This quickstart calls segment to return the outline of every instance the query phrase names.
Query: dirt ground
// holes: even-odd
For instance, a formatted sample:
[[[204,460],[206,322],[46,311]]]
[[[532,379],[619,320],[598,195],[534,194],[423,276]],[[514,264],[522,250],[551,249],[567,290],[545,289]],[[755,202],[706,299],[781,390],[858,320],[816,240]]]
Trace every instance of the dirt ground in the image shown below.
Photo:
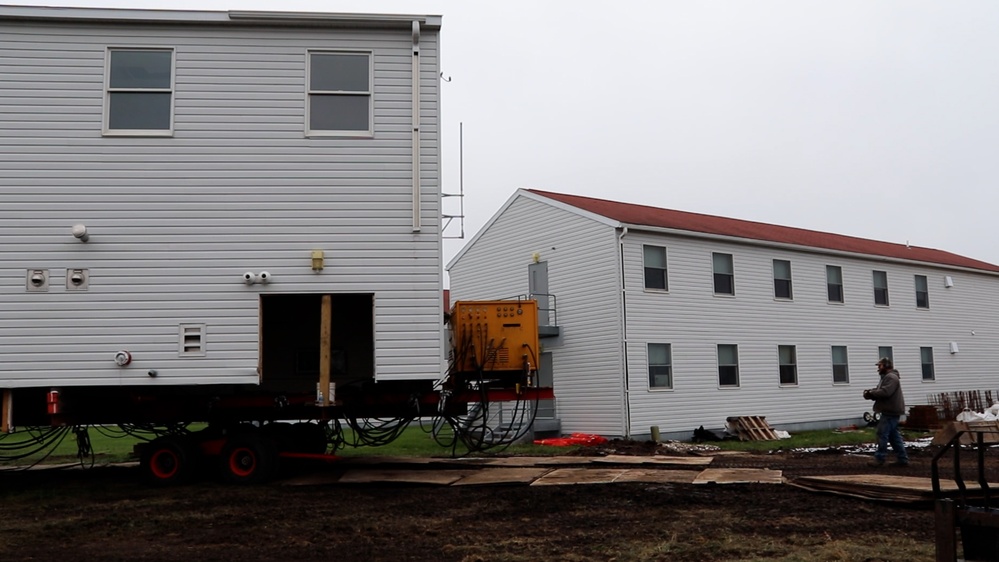
[[[141,483],[137,468],[113,466],[89,470],[0,473],[0,560],[347,560],[384,561],[617,560],[932,560],[934,551],[934,515],[932,505],[900,505],[807,491],[785,484],[696,485],[635,483],[559,486],[420,486],[393,484],[292,486],[280,480],[261,486],[230,486],[211,481],[175,488],[151,488]],[[866,465],[870,457],[829,450],[714,457],[711,467],[779,468],[786,477],[872,472]],[[586,455],[626,454],[643,455],[663,452],[652,443],[613,441],[607,445],[582,451]],[[929,477],[933,449],[912,449],[910,467],[879,469],[887,473]],[[999,481],[999,455],[989,449],[987,463],[990,481]],[[337,468],[311,466],[298,471],[329,471]],[[943,474],[948,474],[950,463],[943,463]]]

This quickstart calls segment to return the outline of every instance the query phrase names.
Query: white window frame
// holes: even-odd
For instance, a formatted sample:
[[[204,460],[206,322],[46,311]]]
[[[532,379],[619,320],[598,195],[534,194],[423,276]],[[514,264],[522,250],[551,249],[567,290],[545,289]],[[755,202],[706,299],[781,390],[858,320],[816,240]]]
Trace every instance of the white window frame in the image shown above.
[[[306,53],[305,113],[305,137],[329,137],[372,138],[374,134],[374,52],[370,50],[336,49],[309,49]],[[327,55],[338,55],[355,56],[366,55],[368,60],[368,89],[364,91],[358,90],[312,90],[312,54]],[[366,130],[336,130],[312,129],[312,102],[313,96],[365,96],[367,100],[367,108],[368,125]]]
[[[717,344],[716,351],[716,360],[718,365],[717,374],[718,378],[717,380],[719,389],[728,389],[739,388],[741,383],[739,369],[739,359],[738,344]],[[735,384],[722,384],[722,367],[734,367],[735,371]],[[730,347],[734,349],[735,355],[735,364],[728,363],[724,364],[721,361],[721,351],[722,347]]]
[[[774,298],[777,300],[793,300],[793,288],[791,262],[790,260],[780,259],[773,259],[772,262],[773,278]],[[777,267],[779,262],[787,265],[787,278],[778,277]],[[787,296],[782,296],[778,295],[778,284],[781,282],[786,282],[787,292]]]
[[[873,270],[872,281],[874,302],[875,306],[882,307],[886,307],[890,306],[890,302],[888,278],[888,273],[884,270]],[[878,290],[883,290],[885,303],[878,303]],[[884,287],[878,287],[878,274],[882,274],[884,278]]]
[[[674,385],[672,363],[672,353],[671,344],[666,343],[651,342],[647,344],[647,362],[649,377],[648,379],[649,389],[655,391],[668,390],[672,390]],[[667,375],[669,380],[669,384],[665,386],[653,385],[654,375],[652,371],[653,367],[665,367],[668,371]],[[653,346],[664,346],[666,350],[667,363],[663,364],[653,364],[651,361]]]
[[[826,265],[827,302],[831,304],[845,304],[845,293],[842,266]],[[830,298],[829,292],[831,287],[836,286],[839,288],[839,300],[834,300]],[[831,271],[837,271],[839,275],[839,284],[831,283],[829,278]]]
[[[734,257],[732,254],[723,252],[712,252],[711,256],[712,266],[712,286],[714,295],[730,297],[736,294],[734,274]],[[718,272],[715,266],[715,256],[727,256],[731,272]],[[731,288],[731,292],[718,292],[718,287],[717,276],[726,275],[730,278]]]
[[[936,380],[935,375],[935,364],[933,351],[932,347],[927,346],[925,347],[920,347],[921,380],[924,382],[932,382]],[[929,358],[928,363],[926,360],[926,352],[928,352]],[[927,377],[927,369],[929,372]]]
[[[928,277],[925,275],[914,275],[915,296],[916,308],[919,309],[929,309],[930,307],[928,284]],[[925,300],[925,305],[921,306],[920,303],[920,294],[922,294]],[[922,281],[922,288],[920,288],[920,281]]]
[[[778,378],[779,386],[786,387],[798,386],[797,358],[796,347],[795,345],[778,345]],[[785,367],[790,367],[793,372],[793,382],[784,382],[783,377]],[[781,352],[786,349],[790,349],[790,363],[785,363]]]
[[[668,252],[666,247],[652,244],[642,244],[643,260],[643,286],[646,291],[659,292],[669,292],[669,286]],[[653,249],[661,250],[663,259],[663,268],[651,267],[647,264],[646,257],[646,250]],[[660,288],[656,287],[648,287],[647,269],[652,269],[661,270],[665,287]]]
[[[126,46],[108,46],[105,53],[104,78],[104,90],[102,132],[102,136],[121,136],[168,137],[173,136],[174,128],[176,97],[175,93],[176,79],[176,51],[175,47],[157,46],[130,47]],[[168,51],[171,55],[170,84],[169,88],[111,88],[111,59],[113,51],[146,52],[161,52]],[[170,93],[170,113],[168,129],[111,129],[111,111],[110,102],[112,93]]]
[[[834,345],[831,348],[832,381],[834,385],[846,385],[850,384],[849,359],[849,355],[848,346]],[[837,365],[843,366],[845,373],[845,380],[839,381],[836,380],[836,369]],[[842,348],[845,356],[845,363],[836,363],[836,354],[835,352],[837,348]]]

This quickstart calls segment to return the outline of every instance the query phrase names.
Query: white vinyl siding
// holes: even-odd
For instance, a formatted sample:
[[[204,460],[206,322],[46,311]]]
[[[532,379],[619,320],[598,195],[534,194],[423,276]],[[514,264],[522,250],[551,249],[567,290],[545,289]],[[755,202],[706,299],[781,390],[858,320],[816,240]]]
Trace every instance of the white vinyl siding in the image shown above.
[[[551,292],[558,295],[560,337],[541,341],[554,354],[556,399],[563,430],[621,435],[612,428],[620,426],[633,435],[647,434],[652,425],[664,434],[688,432],[699,426],[720,429],[731,415],[762,415],[776,428],[806,423],[818,427],[836,427],[855,422],[868,406],[858,389],[875,386],[878,345],[893,344],[896,364],[903,375],[921,370],[920,347],[960,339],[961,353],[935,356],[934,393],[989,387],[999,356],[999,342],[985,333],[999,333],[999,313],[992,304],[999,282],[996,275],[836,254],[837,281],[844,295],[871,295],[874,268],[900,279],[926,274],[931,285],[951,276],[954,286],[933,296],[932,321],[925,311],[910,307],[874,307],[871,297],[848,299],[829,307],[829,254],[765,246],[751,241],[734,242],[646,231],[636,228],[600,233],[584,228],[575,237],[571,229],[599,222],[591,215],[525,192],[518,192],[479,234],[450,268],[452,293],[467,298],[487,298],[527,292],[527,265],[535,251],[552,266]],[[645,246],[669,248],[669,293],[645,290]],[[731,254],[740,289],[738,298],[716,298],[713,289],[713,253]],[[649,388],[649,344],[670,344],[671,390],[659,391]],[[719,389],[717,344],[738,345],[739,388]],[[793,262],[794,301],[776,301],[773,297],[773,259]],[[578,333],[599,347],[601,358],[615,345],[625,348],[628,368],[589,355],[585,361],[575,356],[588,349],[569,344]],[[794,344],[797,386],[775,385],[781,366],[777,346]],[[608,236],[620,241],[623,264],[607,254]],[[926,396],[914,389],[906,394],[912,404],[922,403]],[[586,415],[587,408],[596,408],[602,423],[592,423]],[[615,390],[626,373],[626,400]],[[624,279],[623,296],[611,277]],[[570,306],[563,300],[562,293],[577,295]],[[626,333],[619,331],[615,322],[626,319]],[[616,400],[621,404],[616,413],[608,410]],[[600,393],[615,393],[612,400]]]
[[[602,223],[529,198],[515,196],[448,266],[451,301],[505,298],[528,293],[528,267],[535,253],[548,264],[548,291],[556,296],[557,323],[562,330],[560,337],[540,339],[545,351],[552,351],[556,412],[564,430],[622,436],[626,432],[624,415],[625,405],[620,302],[620,267],[618,263],[617,235],[614,229]],[[635,344],[636,354],[641,356],[641,364],[632,372],[638,376],[637,387],[648,393],[648,370],[645,362],[646,344]],[[637,248],[636,290],[643,293],[642,249]],[[661,293],[648,293],[658,297],[668,296]]]
[[[304,27],[114,24],[49,25],[23,22],[0,24],[0,201],[0,361],[0,387],[129,384],[257,384],[259,296],[268,293],[373,293],[375,379],[435,380],[441,376],[443,330],[441,318],[442,267],[437,33],[426,29],[420,40],[420,232],[413,233],[412,30]],[[109,45],[133,49],[171,47],[175,57],[173,138],[101,137],[105,59]],[[372,52],[374,139],[305,139],[306,54],[310,49]],[[181,324],[205,325],[205,357],[178,355],[178,329]],[[48,269],[52,283],[49,292],[25,293],[25,271],[32,268]],[[67,268],[89,268],[89,290],[69,293],[62,289]],[[243,285],[243,271],[266,271],[274,276],[271,284]],[[135,358],[130,369],[116,368],[111,360],[118,349],[129,350]],[[314,248],[326,251],[326,269],[314,273],[309,259]],[[85,245],[70,235],[73,224],[86,224],[92,237]],[[146,376],[147,365],[159,371],[156,379]]]

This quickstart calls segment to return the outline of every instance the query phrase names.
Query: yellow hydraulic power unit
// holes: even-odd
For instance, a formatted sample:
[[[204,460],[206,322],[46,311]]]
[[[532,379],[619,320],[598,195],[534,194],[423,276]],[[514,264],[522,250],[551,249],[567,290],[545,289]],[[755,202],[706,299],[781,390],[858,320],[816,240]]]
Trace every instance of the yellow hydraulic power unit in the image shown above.
[[[537,302],[533,300],[502,300],[498,301],[459,301],[455,303],[450,317],[454,358],[454,367],[458,372],[503,371],[525,372],[537,369],[539,336],[538,329]]]

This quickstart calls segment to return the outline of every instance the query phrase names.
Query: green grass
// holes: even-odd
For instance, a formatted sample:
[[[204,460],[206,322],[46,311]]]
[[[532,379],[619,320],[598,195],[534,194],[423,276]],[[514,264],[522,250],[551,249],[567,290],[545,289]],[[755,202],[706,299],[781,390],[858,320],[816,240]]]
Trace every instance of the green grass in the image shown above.
[[[793,433],[790,438],[773,441],[743,441],[731,440],[707,443],[725,450],[736,450],[764,452],[782,449],[817,448],[869,444],[876,441],[874,428],[861,428],[854,431],[819,430]],[[341,456],[389,456],[434,457],[465,456],[469,454],[467,448],[460,445],[456,448],[439,444],[428,431],[426,427],[414,422],[395,439],[389,443],[378,446],[343,447],[334,453]],[[133,453],[133,447],[142,440],[131,436],[122,436],[116,429],[104,430],[92,427],[89,432],[91,446],[94,453],[94,463],[103,464],[137,460]],[[564,455],[586,447],[579,446],[565,447],[542,446],[529,443],[514,445],[502,450],[502,454],[524,456],[555,456]],[[78,462],[76,438],[71,431],[67,431],[61,442],[42,462],[47,463],[65,463]],[[42,452],[26,458],[13,461],[0,462],[0,466],[32,464],[42,458]],[[0,448],[7,448],[18,440],[25,438],[25,434],[0,435]],[[926,433],[905,431],[906,439],[924,437]],[[351,443],[354,439],[353,431],[345,429],[346,442]],[[85,461],[90,462],[89,456]]]

